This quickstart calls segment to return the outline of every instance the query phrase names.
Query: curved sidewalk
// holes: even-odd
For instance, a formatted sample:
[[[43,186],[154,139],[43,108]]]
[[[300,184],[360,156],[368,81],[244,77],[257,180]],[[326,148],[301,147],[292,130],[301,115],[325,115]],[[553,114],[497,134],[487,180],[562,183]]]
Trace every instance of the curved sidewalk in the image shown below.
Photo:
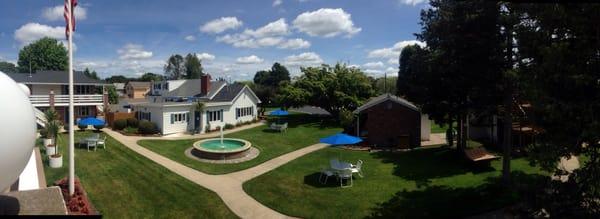
[[[274,169],[297,158],[317,150],[327,147],[327,144],[315,144],[280,156],[253,167],[240,171],[222,175],[210,175],[191,168],[169,159],[151,151],[137,144],[137,140],[152,138],[125,136],[112,130],[106,129],[103,131],[119,141],[127,147],[141,155],[161,165],[175,173],[201,186],[215,192],[234,213],[242,218],[289,218],[289,216],[284,215],[265,206],[251,197],[243,190],[242,185],[244,182]],[[183,139],[191,138],[214,137],[220,134],[209,133],[205,135],[190,136]],[[229,130],[231,132],[239,131],[244,129],[256,127],[251,125],[253,127],[243,127],[239,129]],[[179,138],[157,138],[160,139],[181,139]]]

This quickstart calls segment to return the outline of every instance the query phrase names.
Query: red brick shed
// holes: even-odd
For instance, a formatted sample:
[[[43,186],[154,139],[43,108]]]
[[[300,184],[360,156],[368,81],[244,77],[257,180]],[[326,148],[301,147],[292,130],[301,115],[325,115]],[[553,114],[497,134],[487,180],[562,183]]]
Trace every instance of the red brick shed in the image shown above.
[[[422,136],[421,130],[422,122],[429,122],[429,119],[422,119],[422,115],[418,107],[402,98],[389,94],[386,94],[373,98],[369,101],[355,110],[354,112],[357,116],[356,122],[357,134],[361,137],[365,137],[367,142],[372,145],[405,148],[410,148],[419,147]],[[426,136],[422,139],[429,139],[429,132],[425,132]],[[425,124],[423,128],[428,128],[429,124]]]

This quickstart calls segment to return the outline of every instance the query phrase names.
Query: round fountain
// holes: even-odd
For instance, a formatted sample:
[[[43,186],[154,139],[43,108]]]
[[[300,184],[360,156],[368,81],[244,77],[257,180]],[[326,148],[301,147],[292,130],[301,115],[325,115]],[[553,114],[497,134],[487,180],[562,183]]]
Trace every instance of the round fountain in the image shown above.
[[[193,143],[193,146],[189,152],[192,155],[200,160],[205,161],[234,161],[240,162],[254,158],[258,155],[258,150],[252,147],[250,142],[242,139],[228,138],[223,138],[223,131],[222,126],[220,130],[221,133],[220,138],[213,138],[200,140]],[[233,163],[231,162],[223,162],[226,163]]]

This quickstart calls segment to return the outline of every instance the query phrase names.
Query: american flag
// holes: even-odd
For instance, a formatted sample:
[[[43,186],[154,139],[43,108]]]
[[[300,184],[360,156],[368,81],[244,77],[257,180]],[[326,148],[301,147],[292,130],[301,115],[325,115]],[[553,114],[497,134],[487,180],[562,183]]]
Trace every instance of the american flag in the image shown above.
[[[64,16],[66,24],[65,35],[66,33],[67,40],[70,36],[69,35],[69,25],[72,24],[72,30],[75,31],[75,15],[74,11],[76,6],[77,6],[77,0],[70,0],[71,4],[71,10],[73,11],[69,11],[69,0],[65,0],[64,9]],[[71,18],[71,22],[69,22],[69,18]]]

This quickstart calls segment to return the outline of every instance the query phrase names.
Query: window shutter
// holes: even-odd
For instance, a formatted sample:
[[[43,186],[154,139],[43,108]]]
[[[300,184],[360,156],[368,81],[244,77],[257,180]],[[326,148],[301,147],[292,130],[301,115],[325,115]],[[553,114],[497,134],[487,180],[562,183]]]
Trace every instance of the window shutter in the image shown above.
[[[171,124],[174,124],[174,114],[170,114],[171,116]]]
[[[206,120],[207,124],[209,124],[210,118],[210,111],[207,111],[206,114]]]
[[[223,110],[220,110],[220,119],[222,123],[223,121]]]
[[[148,112],[148,121],[151,121],[151,112]]]
[[[186,114],[186,122],[190,123],[189,122],[190,116],[189,112],[187,113]]]

